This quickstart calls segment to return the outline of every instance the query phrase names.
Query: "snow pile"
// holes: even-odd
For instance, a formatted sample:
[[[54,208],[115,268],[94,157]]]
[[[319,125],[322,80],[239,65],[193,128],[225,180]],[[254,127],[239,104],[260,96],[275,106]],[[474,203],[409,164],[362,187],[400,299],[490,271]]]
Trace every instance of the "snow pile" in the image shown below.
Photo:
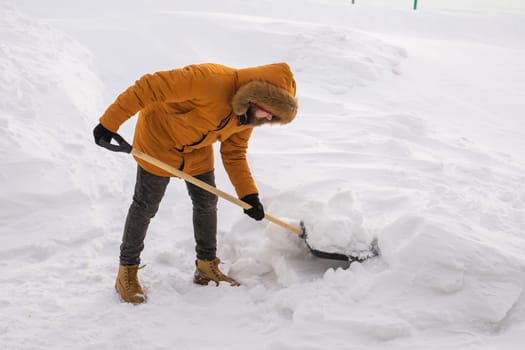
[[[90,229],[86,219],[93,220],[83,207],[91,205],[91,200],[96,200],[101,175],[111,177],[105,170],[107,163],[102,166],[92,152],[92,142],[89,133],[93,126],[93,116],[99,113],[102,107],[102,83],[92,69],[92,56],[88,50],[73,39],[54,29],[23,14],[9,6],[3,4],[0,8],[0,24],[3,29],[0,62],[2,69],[0,84],[1,101],[0,139],[2,168],[0,175],[3,180],[0,184],[0,199],[5,205],[2,216],[6,223],[4,227],[5,233],[9,238],[4,246],[14,246],[27,243],[27,234],[35,235],[33,243],[53,237],[57,238],[67,233]],[[54,222],[47,219],[58,214],[63,222],[58,233]],[[85,228],[79,227],[79,223],[84,223]]]
[[[319,210],[312,210],[311,215],[306,216],[312,221],[306,228],[309,244],[319,250],[329,252],[338,252],[344,254],[353,256],[359,252],[369,250],[371,241],[370,234],[363,223],[363,217],[359,209],[354,208],[354,199],[351,191],[339,192],[329,199],[325,206],[320,206]]]
[[[264,1],[259,5],[234,0],[219,4],[211,0],[192,4],[166,1],[145,5],[142,1],[75,3],[53,0],[40,7],[27,0],[0,5],[0,161],[0,198],[2,205],[0,236],[0,349],[98,348],[219,349],[347,349],[352,347],[382,349],[522,349],[525,326],[523,234],[525,223],[523,100],[515,92],[525,89],[525,72],[514,63],[525,60],[521,35],[525,30],[522,17],[406,12],[349,5],[347,1]],[[191,207],[183,181],[173,180],[147,237],[141,277],[149,303],[136,307],[120,303],[113,289],[121,231],[133,190],[135,163],[127,156],[110,153],[93,145],[91,133],[101,112],[117,95],[143,73],[207,60],[240,67],[285,60],[297,74],[300,115],[291,125],[256,129],[248,156],[267,212],[297,226],[303,220],[311,243],[317,249],[350,253],[368,248],[371,240],[378,237],[382,255],[358,265],[312,258],[303,240],[272,223],[252,221],[230,203],[219,202],[219,254],[225,270],[242,283],[241,288],[193,286],[194,256]],[[221,189],[233,192],[221,165],[217,164],[217,184]],[[499,27],[489,36],[484,35],[489,20]],[[131,139],[132,123],[121,129],[124,137]],[[421,27],[427,24],[417,35],[407,28]]]

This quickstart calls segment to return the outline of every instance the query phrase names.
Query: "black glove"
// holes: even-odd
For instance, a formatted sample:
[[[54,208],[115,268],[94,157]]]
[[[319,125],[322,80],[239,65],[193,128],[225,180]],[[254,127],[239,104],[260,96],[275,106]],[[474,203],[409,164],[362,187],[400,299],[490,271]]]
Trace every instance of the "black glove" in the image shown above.
[[[251,205],[253,207],[249,209],[244,209],[244,213],[256,220],[259,221],[263,219],[265,215],[263,206],[260,201],[258,195],[259,194],[250,194],[240,199],[243,201]]]
[[[100,123],[94,128],[93,132],[95,143],[100,146],[100,141],[102,140],[108,143],[110,143],[114,135],[114,133],[107,129],[101,124]]]

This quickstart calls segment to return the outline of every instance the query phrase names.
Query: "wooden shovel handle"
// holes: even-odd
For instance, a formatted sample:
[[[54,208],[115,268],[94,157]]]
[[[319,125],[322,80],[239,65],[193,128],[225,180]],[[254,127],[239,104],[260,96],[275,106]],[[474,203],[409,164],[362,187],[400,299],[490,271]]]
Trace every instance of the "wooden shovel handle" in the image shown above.
[[[182,171],[140,151],[133,148],[131,151],[132,155],[149,163],[169,173],[195,185],[228,201],[244,209],[249,209],[253,207],[245,202],[202,181]],[[304,234],[303,229],[287,223],[265,212],[265,219],[286,229],[300,236]]]

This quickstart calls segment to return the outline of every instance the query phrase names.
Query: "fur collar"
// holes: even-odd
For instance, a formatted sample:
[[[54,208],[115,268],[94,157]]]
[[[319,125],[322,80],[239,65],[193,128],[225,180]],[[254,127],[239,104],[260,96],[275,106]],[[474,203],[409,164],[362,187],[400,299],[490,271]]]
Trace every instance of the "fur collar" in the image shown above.
[[[292,121],[296,116],[298,108],[298,104],[296,98],[292,96],[289,92],[269,82],[258,80],[253,80],[241,86],[234,95],[232,101],[232,107],[235,114],[240,116],[245,114],[248,110],[252,102],[272,112],[274,118],[270,121],[264,120],[255,124],[269,123],[286,124]]]

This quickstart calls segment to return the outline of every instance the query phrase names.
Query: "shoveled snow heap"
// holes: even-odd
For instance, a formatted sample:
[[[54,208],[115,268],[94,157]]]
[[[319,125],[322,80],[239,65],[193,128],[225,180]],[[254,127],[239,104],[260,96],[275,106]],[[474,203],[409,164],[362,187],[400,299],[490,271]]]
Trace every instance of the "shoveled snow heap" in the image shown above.
[[[344,191],[333,195],[324,205],[320,202],[314,204],[317,208],[311,211],[307,217],[308,221],[305,224],[309,244],[314,249],[326,252],[334,253],[338,253],[350,256],[359,256],[361,253],[369,250],[373,239],[369,231],[365,226],[363,216],[360,209],[356,207],[354,197],[351,191]]]

